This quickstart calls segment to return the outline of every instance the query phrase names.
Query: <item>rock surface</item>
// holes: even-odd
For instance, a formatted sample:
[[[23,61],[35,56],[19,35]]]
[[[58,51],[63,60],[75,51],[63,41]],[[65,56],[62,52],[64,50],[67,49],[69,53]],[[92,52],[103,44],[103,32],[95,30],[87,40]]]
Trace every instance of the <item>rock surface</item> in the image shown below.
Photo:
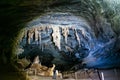
[[[116,33],[112,24],[108,19],[104,15],[103,17],[103,13],[108,14],[102,9],[104,9],[101,1],[97,1],[88,5],[81,1],[81,3],[72,2],[72,5],[66,5],[60,6],[50,9],[49,8],[46,10],[46,14],[43,15],[33,20],[27,24],[25,31],[25,33],[20,45],[23,50],[24,48],[24,50],[20,56],[20,57],[31,56],[33,57],[37,55],[41,56],[42,62],[46,64],[51,64],[53,63],[57,65],[63,65],[63,67],[67,67],[64,65],[68,65],[71,67],[77,64],[78,64],[82,67],[81,68],[85,67],[104,68],[108,68],[119,67],[120,61],[119,56],[120,58],[120,50],[119,42],[120,40],[118,32]],[[89,9],[86,9],[85,6],[90,7]],[[97,10],[96,5],[98,5],[98,9]],[[85,10],[87,12],[81,12]],[[90,2],[92,1],[87,1]]]
[[[73,14],[69,13],[49,13],[44,16],[38,18],[28,23],[28,28],[27,26],[25,34],[20,44],[24,51],[22,54],[25,56],[29,56],[29,55],[33,56],[37,55],[41,56],[45,55],[42,59],[47,58],[48,62],[56,64],[56,65],[61,64],[68,64],[76,62],[74,63],[79,63],[86,64],[87,67],[99,67],[97,68],[115,67],[119,65],[110,65],[116,62],[112,61],[111,60],[120,56],[118,53],[115,53],[115,45],[117,38],[116,40],[115,34],[108,23],[103,23],[102,29],[103,29],[102,35],[101,33],[99,37],[94,36],[96,35],[95,34],[89,25],[86,20],[80,17],[74,16]],[[104,64],[109,63],[106,65]],[[50,62],[49,60],[50,58]]]

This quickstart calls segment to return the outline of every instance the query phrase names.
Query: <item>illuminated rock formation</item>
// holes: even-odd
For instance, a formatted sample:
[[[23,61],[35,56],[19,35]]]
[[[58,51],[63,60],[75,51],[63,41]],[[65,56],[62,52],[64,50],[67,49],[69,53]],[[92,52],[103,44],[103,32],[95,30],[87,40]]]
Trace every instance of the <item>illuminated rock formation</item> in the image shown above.
[[[65,39],[65,43],[67,44],[67,41],[69,32],[69,28],[67,27],[62,27],[62,33]]]
[[[55,43],[55,47],[56,45],[60,51],[61,49],[61,39],[60,28],[58,27],[52,27],[53,32],[52,34],[53,42]]]
[[[34,75],[47,76],[53,76],[53,72],[55,68],[55,64],[54,63],[52,67],[48,67],[44,66],[39,63],[40,61],[39,60],[39,56],[36,56],[33,62],[30,66],[31,67],[27,68],[28,75],[29,74],[34,74],[32,75],[36,74]]]

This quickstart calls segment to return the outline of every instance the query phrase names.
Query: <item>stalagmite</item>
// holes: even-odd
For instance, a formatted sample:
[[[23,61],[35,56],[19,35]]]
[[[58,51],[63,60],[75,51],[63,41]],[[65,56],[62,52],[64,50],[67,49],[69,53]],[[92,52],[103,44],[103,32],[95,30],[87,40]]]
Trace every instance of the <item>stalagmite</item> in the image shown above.
[[[34,60],[33,59],[33,63],[39,64],[40,63],[39,56],[36,56]]]
[[[60,51],[61,49],[61,39],[60,28],[58,27],[52,27],[53,31],[52,36],[53,38],[53,42],[55,43],[55,47],[56,45]]]

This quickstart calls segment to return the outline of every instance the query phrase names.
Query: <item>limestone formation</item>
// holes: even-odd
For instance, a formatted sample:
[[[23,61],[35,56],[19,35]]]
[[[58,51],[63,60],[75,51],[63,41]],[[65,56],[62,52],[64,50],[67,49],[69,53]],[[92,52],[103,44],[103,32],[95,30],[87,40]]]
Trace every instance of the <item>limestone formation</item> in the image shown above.
[[[52,27],[53,32],[52,34],[53,42],[55,43],[55,47],[56,45],[60,51],[61,49],[61,36],[60,32],[61,34],[60,29],[59,27]]]
[[[28,75],[29,74],[35,75],[46,76],[53,76],[53,72],[55,68],[55,64],[54,63],[52,67],[49,67],[41,65],[39,58],[39,56],[36,56],[35,59],[34,59],[32,64],[31,64],[29,68],[27,68]]]
[[[67,44],[67,41],[69,32],[69,28],[67,27],[62,27],[62,33],[65,39],[65,43]]]
[[[35,57],[34,61],[33,62],[33,63],[38,64],[40,63],[39,56]]]
[[[39,34],[37,28],[35,28],[34,33],[34,40],[37,41],[39,37]]]
[[[76,29],[75,30],[75,35],[78,42],[80,48],[80,39]]]
[[[78,61],[78,63],[83,63],[88,65],[85,66],[89,66],[89,67],[94,65],[98,67],[99,67],[97,62],[101,62],[102,58],[106,58],[102,56],[105,55],[115,52],[114,51],[114,50],[116,47],[114,45],[116,41],[115,33],[114,32],[111,28],[111,24],[110,26],[107,22],[102,22],[100,23],[104,26],[100,26],[100,27],[102,31],[103,32],[99,33],[99,36],[96,36],[96,35],[92,29],[92,28],[88,22],[84,19],[80,17],[76,16],[71,13],[61,13],[58,12],[54,13],[49,13],[37,19],[30,22],[25,30],[26,31],[22,41],[21,40],[22,46],[21,46],[24,50],[21,55],[28,56],[32,57],[31,56],[35,55],[46,56],[43,58],[48,59],[49,57],[51,61],[50,62],[54,64],[65,64],[74,63],[74,61]],[[99,64],[103,64],[106,63],[107,59],[104,63],[104,60],[103,63],[99,63]],[[97,59],[98,56],[101,59]],[[48,54],[50,55],[52,56],[48,56]],[[90,62],[94,60],[94,62]]]
[[[36,75],[43,76],[48,76],[46,77],[50,76],[53,76],[53,72],[55,68],[55,67],[54,63],[53,66],[49,68],[38,63],[34,63],[30,66],[31,67],[27,69],[28,74]]]

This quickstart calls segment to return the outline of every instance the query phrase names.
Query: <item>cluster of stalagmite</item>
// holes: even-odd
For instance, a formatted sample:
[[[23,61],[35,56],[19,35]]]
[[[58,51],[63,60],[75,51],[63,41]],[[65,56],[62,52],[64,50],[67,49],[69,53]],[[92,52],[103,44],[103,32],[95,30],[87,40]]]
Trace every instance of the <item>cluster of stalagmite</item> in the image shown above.
[[[53,72],[55,68],[55,65],[53,63],[53,67],[48,68],[47,66],[44,66],[40,64],[39,56],[35,57],[34,61],[28,69],[27,68],[28,74],[33,74],[35,72],[36,75],[45,76],[53,76]]]
[[[49,26],[40,26],[42,27],[38,27],[32,28],[28,30],[27,31],[26,43],[29,44],[39,44],[39,46],[42,50],[50,44],[47,42],[52,42],[54,45],[55,46],[60,50],[61,50],[61,43],[64,42],[64,43],[70,45],[68,44],[72,44],[71,43],[68,37],[70,37],[76,41],[77,41],[77,43],[79,46],[79,48],[81,44],[80,39],[80,34],[84,35],[83,36],[86,34],[82,34],[83,32],[82,30],[74,28],[75,27],[66,27],[68,26],[64,27],[52,26],[47,27]],[[82,33],[79,32],[78,30],[82,31]],[[73,36],[68,36],[71,35]],[[66,44],[65,47],[67,46]]]
[[[57,76],[57,77],[61,77],[62,75],[61,73],[58,72],[56,72],[56,75],[55,74],[54,71],[55,71],[55,64],[54,63],[52,67],[43,66],[43,65],[42,66],[39,59],[39,56],[36,56],[35,59],[33,60],[33,63],[30,66],[29,68],[26,69],[27,70],[28,74],[32,74],[32,75],[35,74],[36,75],[49,77],[48,76]],[[57,71],[57,70],[56,71]]]

